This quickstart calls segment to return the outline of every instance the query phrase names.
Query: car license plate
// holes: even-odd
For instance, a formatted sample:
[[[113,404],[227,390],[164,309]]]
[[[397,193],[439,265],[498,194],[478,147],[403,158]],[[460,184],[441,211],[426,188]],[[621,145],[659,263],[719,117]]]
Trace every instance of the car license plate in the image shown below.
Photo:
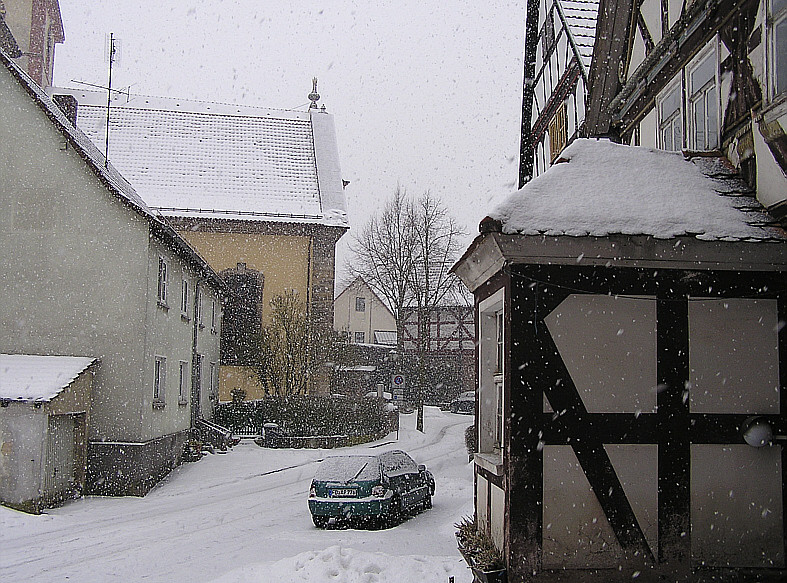
[[[330,497],[356,497],[356,489],[348,488],[341,488],[339,489],[333,489],[329,491]]]

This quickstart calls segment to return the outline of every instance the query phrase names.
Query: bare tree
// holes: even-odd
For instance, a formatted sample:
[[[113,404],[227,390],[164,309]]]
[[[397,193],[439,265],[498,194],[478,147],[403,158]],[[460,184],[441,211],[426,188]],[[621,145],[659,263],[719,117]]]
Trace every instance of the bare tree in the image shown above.
[[[413,233],[416,239],[414,265],[411,271],[408,286],[412,300],[411,305],[415,309],[418,329],[416,344],[417,348],[418,376],[416,391],[417,430],[423,431],[423,402],[426,380],[427,356],[431,347],[431,320],[435,310],[445,302],[447,298],[455,295],[462,283],[449,271],[461,250],[462,238],[465,234],[465,230],[449,215],[445,206],[427,191],[415,202],[414,223]]]
[[[464,230],[449,214],[447,208],[435,197],[427,192],[417,199],[410,198],[399,186],[380,214],[373,216],[351,245],[352,258],[348,269],[354,277],[361,277],[384,301],[396,319],[398,350],[403,353],[405,314],[409,311],[416,310],[418,325],[416,348],[418,375],[413,393],[418,412],[417,429],[423,432],[423,398],[426,379],[426,357],[430,347],[430,319],[434,310],[454,294],[461,284],[449,271],[461,249]]]
[[[267,394],[279,395],[302,394],[307,392],[310,379],[308,345],[309,338],[305,306],[294,289],[274,298],[271,302],[272,309],[270,323],[262,329],[259,351],[259,360],[256,370],[262,386]]]
[[[414,204],[401,187],[397,187],[393,195],[378,214],[374,215],[359,234],[355,236],[350,248],[353,257],[348,266],[348,270],[352,277],[361,277],[383,301],[391,311],[396,321],[398,350],[402,350],[403,327],[403,311],[410,299],[409,283],[416,255],[416,237],[414,231]]]

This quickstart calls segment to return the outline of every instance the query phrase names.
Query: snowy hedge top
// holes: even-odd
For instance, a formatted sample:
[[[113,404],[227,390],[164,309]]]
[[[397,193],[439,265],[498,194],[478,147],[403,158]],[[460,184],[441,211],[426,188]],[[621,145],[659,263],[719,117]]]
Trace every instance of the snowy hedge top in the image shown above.
[[[561,154],[561,161],[511,195],[490,214],[489,218],[501,224],[503,233],[530,235],[604,236],[612,234],[647,235],[663,239],[681,236],[693,236],[705,240],[785,240],[784,232],[769,226],[770,220],[726,160],[717,156],[686,157],[682,154],[616,144],[606,140],[578,139]]]
[[[58,394],[72,383],[81,373],[96,360],[88,357],[60,356],[45,356],[0,354],[0,399],[19,401],[29,401],[48,402],[55,398]]]

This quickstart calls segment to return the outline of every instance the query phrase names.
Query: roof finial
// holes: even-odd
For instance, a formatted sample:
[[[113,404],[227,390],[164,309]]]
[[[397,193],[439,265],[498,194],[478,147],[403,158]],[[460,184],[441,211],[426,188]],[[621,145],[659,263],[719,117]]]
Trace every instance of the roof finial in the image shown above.
[[[311,102],[309,109],[318,109],[317,102],[320,98],[320,96],[317,92],[317,85],[318,81],[315,76],[312,81],[313,81],[313,88],[312,93],[308,94],[308,98]]]

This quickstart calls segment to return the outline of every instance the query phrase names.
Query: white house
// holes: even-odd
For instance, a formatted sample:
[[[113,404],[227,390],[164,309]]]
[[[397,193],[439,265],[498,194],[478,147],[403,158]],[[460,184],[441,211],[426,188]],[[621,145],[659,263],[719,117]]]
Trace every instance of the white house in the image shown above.
[[[0,215],[0,353],[12,354],[87,356],[101,361],[95,374],[87,433],[87,491],[105,493],[143,493],[179,461],[185,440],[200,417],[210,418],[217,391],[221,311],[219,278],[206,262],[161,218],[146,205],[131,186],[67,118],[39,86],[4,52],[0,52]]]

